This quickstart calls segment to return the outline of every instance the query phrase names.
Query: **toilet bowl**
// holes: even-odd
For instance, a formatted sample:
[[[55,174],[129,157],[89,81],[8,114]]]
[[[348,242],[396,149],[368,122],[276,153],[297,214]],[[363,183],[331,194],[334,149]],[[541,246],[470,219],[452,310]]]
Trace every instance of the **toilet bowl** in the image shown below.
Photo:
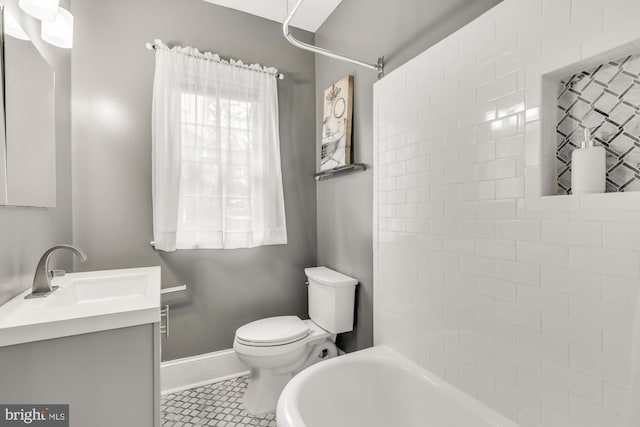
[[[266,318],[249,323],[239,328],[236,332],[233,346],[240,360],[248,366],[251,372],[248,386],[243,399],[244,406],[248,412],[257,415],[275,410],[276,405],[283,388],[294,375],[313,364],[337,356],[337,349],[335,342],[337,334],[352,330],[356,280],[324,267],[306,268],[309,286],[309,311],[311,319],[303,320],[296,316],[282,316]]]
[[[295,316],[284,316],[264,319],[245,325],[237,331],[234,343],[234,348],[240,360],[250,367],[251,371],[250,381],[244,396],[243,401],[246,408],[251,414],[261,414],[274,410],[279,396],[283,388],[292,377],[303,369],[317,362],[337,355],[337,349],[335,345],[336,335],[324,330],[310,320],[302,320]],[[260,333],[263,328],[276,325],[283,326],[287,324],[296,326],[303,330],[304,335],[292,336],[288,328],[280,329],[273,328],[273,331],[282,331],[282,335],[273,334],[268,338],[273,341],[266,341]]]

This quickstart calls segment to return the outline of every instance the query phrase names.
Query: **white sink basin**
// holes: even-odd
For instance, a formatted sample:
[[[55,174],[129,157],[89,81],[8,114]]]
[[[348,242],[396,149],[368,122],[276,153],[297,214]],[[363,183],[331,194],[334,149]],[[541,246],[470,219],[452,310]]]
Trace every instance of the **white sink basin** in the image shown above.
[[[32,290],[29,289],[0,307],[0,347],[22,343],[150,323],[160,322],[160,267],[142,268],[73,273],[52,280],[52,284],[59,287],[56,291],[44,298],[24,299]]]
[[[97,272],[101,274],[92,273],[90,277],[79,277],[73,274],[69,275],[68,279],[54,279],[53,284],[61,287],[45,299],[47,300],[45,306],[58,305],[95,303],[121,299],[138,298],[143,297],[149,288],[148,274],[144,273],[118,274],[115,272]]]

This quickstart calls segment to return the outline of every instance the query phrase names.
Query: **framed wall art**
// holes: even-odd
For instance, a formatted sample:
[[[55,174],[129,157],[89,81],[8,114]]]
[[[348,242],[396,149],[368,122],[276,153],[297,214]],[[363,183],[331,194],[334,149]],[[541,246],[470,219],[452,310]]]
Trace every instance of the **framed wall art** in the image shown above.
[[[345,76],[325,90],[323,101],[323,116],[321,142],[320,171],[326,171],[352,164],[352,148],[351,143],[353,103],[353,76]]]

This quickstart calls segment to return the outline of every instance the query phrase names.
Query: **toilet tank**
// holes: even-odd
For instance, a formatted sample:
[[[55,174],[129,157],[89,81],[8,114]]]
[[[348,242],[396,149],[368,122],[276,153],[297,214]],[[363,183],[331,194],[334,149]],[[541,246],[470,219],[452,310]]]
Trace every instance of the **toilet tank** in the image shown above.
[[[305,268],[305,273],[308,279],[308,301],[310,318],[318,325],[329,332],[337,334],[354,330],[353,326],[355,303],[355,288],[358,282],[357,280],[325,267]]]

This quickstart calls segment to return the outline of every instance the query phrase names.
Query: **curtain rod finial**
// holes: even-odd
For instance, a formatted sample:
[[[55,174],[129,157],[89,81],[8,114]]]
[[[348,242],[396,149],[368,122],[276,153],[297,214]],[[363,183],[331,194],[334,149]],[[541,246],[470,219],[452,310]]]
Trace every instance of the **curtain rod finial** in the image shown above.
[[[151,50],[153,50],[153,44],[149,42],[146,42],[145,45],[146,49]]]

